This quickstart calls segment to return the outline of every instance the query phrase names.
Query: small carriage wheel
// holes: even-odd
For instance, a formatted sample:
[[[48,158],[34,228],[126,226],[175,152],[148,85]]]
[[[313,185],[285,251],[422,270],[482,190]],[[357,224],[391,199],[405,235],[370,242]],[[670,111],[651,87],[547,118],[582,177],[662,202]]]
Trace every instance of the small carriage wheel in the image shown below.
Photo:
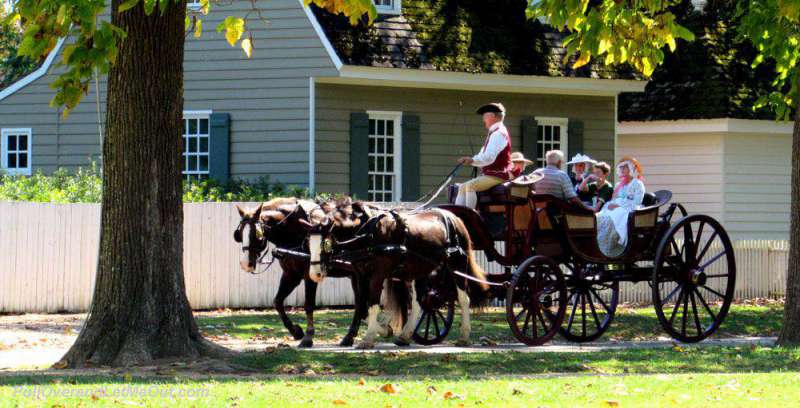
[[[589,342],[601,337],[610,325],[613,319],[618,302],[619,294],[619,285],[618,281],[605,282],[600,280],[600,274],[567,277],[567,307],[565,319],[560,329],[560,334],[566,339],[573,342]]]
[[[562,272],[551,258],[543,256],[535,256],[528,259],[520,265],[514,273],[512,280],[507,292],[506,316],[513,334],[521,342],[530,346],[542,345],[554,337],[558,332],[563,320],[566,310],[566,301],[567,295],[566,284]]]
[[[705,215],[691,215],[681,219],[666,232],[657,249],[651,283],[655,310],[662,327],[674,338],[683,342],[698,342],[715,332],[725,318],[734,295],[736,274],[735,256],[732,244],[724,228],[714,219]]]
[[[449,300],[443,304],[440,308],[429,310],[422,308],[419,319],[413,333],[412,338],[417,344],[426,345],[432,345],[440,343],[447,337],[452,326],[454,318],[455,304],[455,300]]]

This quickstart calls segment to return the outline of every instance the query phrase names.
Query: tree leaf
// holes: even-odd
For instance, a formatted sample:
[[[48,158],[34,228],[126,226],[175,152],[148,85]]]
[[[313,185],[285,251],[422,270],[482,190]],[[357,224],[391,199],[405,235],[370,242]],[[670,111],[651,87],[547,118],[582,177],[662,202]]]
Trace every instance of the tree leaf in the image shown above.
[[[139,2],[139,0],[125,0],[118,8],[118,13],[121,13],[129,10],[136,6]]]
[[[250,38],[245,38],[241,43],[241,47],[249,59],[251,57],[252,51],[252,42]]]
[[[589,63],[591,56],[591,54],[586,52],[582,52],[577,60],[573,63],[572,68],[575,69],[579,68]]]
[[[200,38],[202,34],[202,19],[196,19],[195,22],[195,28],[194,37],[196,38]]]

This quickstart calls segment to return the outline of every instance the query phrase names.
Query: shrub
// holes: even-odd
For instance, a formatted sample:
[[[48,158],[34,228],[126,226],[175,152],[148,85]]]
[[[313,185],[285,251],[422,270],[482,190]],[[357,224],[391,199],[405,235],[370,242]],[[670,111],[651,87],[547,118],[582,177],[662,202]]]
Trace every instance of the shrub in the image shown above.
[[[0,201],[21,201],[67,203],[97,203],[101,201],[102,191],[102,177],[98,166],[94,162],[88,169],[80,168],[73,174],[62,168],[49,175],[45,175],[40,171],[31,176],[13,176],[0,173]],[[272,198],[285,196],[308,197],[308,189],[292,186],[288,186],[278,183],[270,183],[268,177],[264,176],[254,181],[234,180],[222,184],[214,180],[184,181],[183,202],[197,202],[266,201]]]

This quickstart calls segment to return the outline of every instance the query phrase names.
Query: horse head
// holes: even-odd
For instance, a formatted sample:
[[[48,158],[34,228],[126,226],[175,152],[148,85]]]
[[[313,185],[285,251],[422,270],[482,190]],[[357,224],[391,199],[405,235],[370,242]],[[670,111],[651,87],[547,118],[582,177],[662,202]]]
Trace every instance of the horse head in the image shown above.
[[[263,203],[258,205],[255,209],[243,209],[237,205],[237,209],[241,217],[240,222],[234,232],[233,236],[235,241],[241,244],[240,267],[245,271],[251,273],[255,271],[256,266],[260,253],[266,249],[266,244],[267,240],[264,236],[264,231],[263,226],[260,221],[263,205]]]

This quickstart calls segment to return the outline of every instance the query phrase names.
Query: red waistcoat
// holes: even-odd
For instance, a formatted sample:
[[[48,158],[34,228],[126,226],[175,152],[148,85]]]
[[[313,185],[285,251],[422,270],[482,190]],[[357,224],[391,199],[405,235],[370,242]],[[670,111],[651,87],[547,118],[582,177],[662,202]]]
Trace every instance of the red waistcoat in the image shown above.
[[[513,173],[513,164],[511,161],[511,139],[505,126],[502,126],[498,129],[504,137],[506,141],[506,146],[500,152],[492,163],[481,168],[481,171],[484,175],[497,177],[506,180],[510,180],[514,178]],[[492,132],[486,138],[483,148],[487,148]]]

